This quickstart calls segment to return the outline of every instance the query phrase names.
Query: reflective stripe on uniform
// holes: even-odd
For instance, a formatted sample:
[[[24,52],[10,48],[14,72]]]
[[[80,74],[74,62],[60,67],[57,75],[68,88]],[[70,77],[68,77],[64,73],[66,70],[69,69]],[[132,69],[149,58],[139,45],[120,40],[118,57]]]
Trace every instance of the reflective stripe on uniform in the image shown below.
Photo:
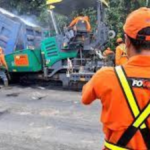
[[[129,131],[131,129],[133,129],[132,126],[136,128],[135,131],[136,132],[144,121],[145,121],[150,114],[150,103],[137,118],[133,123],[131,127],[129,127]],[[105,147],[111,150],[128,150],[130,149],[120,147],[116,145],[110,143],[106,141],[105,143]]]
[[[130,107],[132,111],[135,118],[140,114],[140,111],[134,97],[132,93],[128,82],[125,75],[122,70],[121,66],[117,66],[116,69],[117,74],[119,78],[120,82],[122,86],[128,101]],[[145,122],[140,128],[142,129],[146,128]]]
[[[105,144],[104,144],[106,148],[110,149],[111,150],[128,150],[130,149],[120,147],[116,145],[110,143],[106,141],[105,140]]]
[[[150,131],[146,123],[146,119],[147,119],[150,113],[150,103],[141,111],[139,106],[138,105],[136,97],[133,90],[128,81],[127,78],[126,74],[123,68],[124,67],[119,66],[115,68],[115,71],[118,78],[118,80],[122,88],[123,93],[129,106],[131,112],[134,118],[134,120],[133,122],[124,133],[121,137],[117,143],[117,145],[124,147],[127,146],[127,145],[132,138],[136,133],[139,129],[141,133],[145,143],[148,149],[150,149]]]
[[[149,117],[150,113],[150,103],[138,117],[134,122],[133,125],[134,127],[139,128],[142,123]]]

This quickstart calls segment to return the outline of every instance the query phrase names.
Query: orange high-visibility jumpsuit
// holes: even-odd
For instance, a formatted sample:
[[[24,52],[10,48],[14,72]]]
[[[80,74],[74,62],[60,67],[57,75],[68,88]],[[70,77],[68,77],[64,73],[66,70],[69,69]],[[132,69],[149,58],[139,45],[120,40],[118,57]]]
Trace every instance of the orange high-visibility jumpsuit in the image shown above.
[[[127,129],[129,127],[130,127],[134,120],[130,109],[123,91],[116,75],[114,68],[110,67],[106,67],[98,71],[88,83],[84,86],[82,96],[82,103],[87,104],[85,105],[91,104],[94,100],[98,99],[100,100],[102,104],[102,108],[101,121],[103,124],[103,131],[105,135],[105,139],[110,142],[114,144],[118,143],[117,142],[123,134]],[[123,65],[123,67],[126,73],[128,82],[130,83],[131,87],[132,88],[140,110],[144,109],[146,105],[150,103],[150,56],[142,56],[138,55],[131,58],[130,59],[127,63]],[[143,138],[141,132],[138,130],[133,137],[126,146],[130,149],[137,150],[147,150],[147,148]],[[148,128],[150,129],[150,117],[146,120]]]
[[[87,32],[91,32],[91,26],[89,21],[89,17],[87,16],[82,16],[84,17],[80,16],[78,17],[77,17],[70,23],[69,27],[73,27],[74,26],[80,21],[82,21],[86,23],[86,26]]]
[[[128,60],[126,47],[125,44],[119,44],[121,45],[117,46],[116,51],[116,66],[125,64]]]
[[[5,60],[5,56],[1,47],[0,48],[0,67],[2,67],[2,66],[6,68],[7,70],[7,64]]]
[[[6,69],[8,69],[8,68],[7,64],[5,60],[5,56],[1,47],[0,48],[0,77],[3,81],[5,86],[8,86],[8,78],[6,74]]]

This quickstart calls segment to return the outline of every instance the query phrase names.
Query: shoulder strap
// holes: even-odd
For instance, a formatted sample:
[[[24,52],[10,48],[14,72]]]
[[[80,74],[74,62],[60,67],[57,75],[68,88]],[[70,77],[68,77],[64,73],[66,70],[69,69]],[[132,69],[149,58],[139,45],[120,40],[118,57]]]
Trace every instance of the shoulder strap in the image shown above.
[[[141,114],[141,111],[139,106],[138,105],[137,100],[132,88],[127,79],[127,76],[123,68],[124,67],[118,66],[115,69],[116,75],[117,77],[123,92],[127,102],[132,115],[134,119],[138,118]],[[118,142],[118,145],[122,146],[126,146],[131,139],[134,134],[136,133],[137,129],[137,127],[135,130],[135,128],[131,126],[122,136]],[[146,145],[149,150],[150,148],[150,132],[147,125],[144,119],[144,123],[143,121],[138,128],[140,128],[140,130]]]

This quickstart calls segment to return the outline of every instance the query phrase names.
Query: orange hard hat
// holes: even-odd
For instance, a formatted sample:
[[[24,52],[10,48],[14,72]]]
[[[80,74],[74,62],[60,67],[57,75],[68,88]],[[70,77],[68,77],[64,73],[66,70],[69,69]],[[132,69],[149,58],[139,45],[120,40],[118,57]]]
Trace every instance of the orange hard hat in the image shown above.
[[[116,42],[118,43],[123,42],[123,39],[122,38],[118,38]]]
[[[124,32],[129,36],[134,39],[137,39],[141,37],[143,40],[143,36],[144,36],[145,40],[150,41],[150,36],[139,35],[138,36],[138,32],[147,27],[150,27],[150,9],[145,7],[143,7],[139,9],[135,11],[134,11],[130,14],[126,20],[126,22],[124,26]]]

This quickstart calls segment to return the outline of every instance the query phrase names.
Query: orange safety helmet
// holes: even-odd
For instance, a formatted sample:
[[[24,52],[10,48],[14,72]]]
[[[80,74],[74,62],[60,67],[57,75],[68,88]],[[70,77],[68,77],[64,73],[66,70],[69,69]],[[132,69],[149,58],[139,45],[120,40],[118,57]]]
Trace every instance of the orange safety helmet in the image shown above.
[[[124,32],[129,36],[134,39],[141,39],[143,40],[150,41],[150,36],[140,35],[139,36],[138,32],[145,28],[150,27],[150,8],[143,7],[137,10],[132,12],[126,20],[126,22],[124,26]]]
[[[116,42],[116,43],[120,43],[124,41],[123,40],[122,38],[118,38]]]

